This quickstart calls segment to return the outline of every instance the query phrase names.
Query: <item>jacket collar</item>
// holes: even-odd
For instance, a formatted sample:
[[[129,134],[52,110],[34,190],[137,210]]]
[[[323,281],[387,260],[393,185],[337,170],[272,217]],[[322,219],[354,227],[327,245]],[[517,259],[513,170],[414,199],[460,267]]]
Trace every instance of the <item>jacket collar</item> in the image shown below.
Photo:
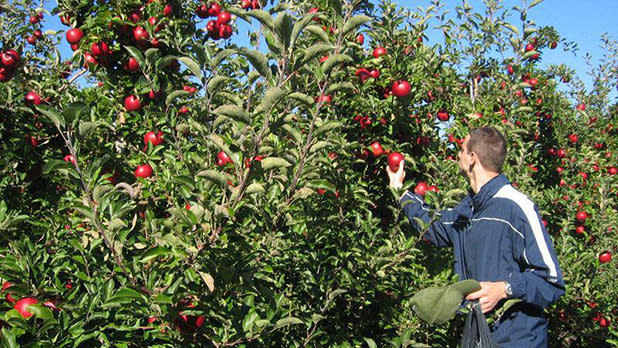
[[[477,194],[470,194],[473,202],[474,210],[477,211],[481,209],[486,202],[490,199],[504,186],[510,184],[509,180],[502,174],[500,174],[493,178],[481,187],[481,188]]]
[[[490,199],[504,186],[510,184],[509,180],[502,174],[492,178],[492,179],[482,186],[478,193],[474,194],[473,190],[469,190],[469,193],[454,209],[459,215],[468,219],[471,219],[475,211],[481,210],[485,203]]]

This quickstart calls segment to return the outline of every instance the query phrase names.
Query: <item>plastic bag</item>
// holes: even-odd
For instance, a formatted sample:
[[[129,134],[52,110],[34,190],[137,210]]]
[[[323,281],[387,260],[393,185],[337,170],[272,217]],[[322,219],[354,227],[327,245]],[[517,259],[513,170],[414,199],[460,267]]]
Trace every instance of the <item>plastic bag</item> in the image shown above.
[[[460,348],[499,348],[499,347],[492,335],[484,315],[482,312],[480,304],[478,301],[472,301],[472,308],[467,315],[464,325],[462,337],[460,344]]]

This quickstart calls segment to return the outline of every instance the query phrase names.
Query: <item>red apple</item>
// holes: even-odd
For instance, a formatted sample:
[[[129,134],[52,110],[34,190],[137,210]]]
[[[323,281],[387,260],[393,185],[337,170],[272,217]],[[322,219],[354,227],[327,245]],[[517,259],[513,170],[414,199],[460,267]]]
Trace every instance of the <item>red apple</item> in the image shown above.
[[[576,108],[577,110],[584,111],[586,110],[586,106],[585,103],[581,103],[577,105]]]
[[[231,21],[231,14],[228,12],[222,12],[217,16],[216,23],[220,25],[227,24]]]
[[[211,17],[217,17],[221,12],[221,6],[217,3],[211,3],[209,8],[208,11],[208,15]],[[255,8],[255,7],[256,6],[252,7]]]
[[[196,15],[201,18],[203,19],[208,17],[208,6],[204,3],[200,3],[197,7],[195,11]]]
[[[5,82],[10,80],[13,76],[13,72],[9,69],[5,68],[7,67],[0,66],[0,82]]]
[[[512,66],[510,64],[509,66],[508,64],[507,69],[508,74],[512,75],[514,72],[514,70]]]
[[[25,99],[26,103],[30,104],[39,105],[41,104],[41,99],[39,95],[35,92],[34,91],[30,91],[25,95]]]
[[[376,79],[380,76],[380,72],[378,70],[374,69],[370,71],[370,76],[375,79]]]
[[[364,43],[364,36],[363,34],[359,34],[356,38],[356,42],[360,45],[363,45]]]
[[[584,211],[578,211],[576,215],[576,219],[580,222],[585,222],[588,217],[589,217],[587,213]]]
[[[390,167],[391,171],[395,172],[399,169],[400,163],[404,158],[402,154],[398,152],[392,152],[388,157],[387,162],[388,160],[389,169]]]
[[[608,169],[608,173],[611,175],[616,175],[618,173],[618,169],[616,167],[612,166],[611,165]]]
[[[163,15],[167,17],[169,17],[171,16],[173,12],[173,8],[171,4],[166,4],[166,5],[163,10]]]
[[[575,231],[576,231],[577,234],[581,234],[585,233],[585,226],[581,225],[580,225],[578,226],[577,226]]]
[[[131,57],[130,57],[127,62],[123,66],[123,68],[127,71],[131,72],[135,72],[139,70],[139,64],[137,60],[135,58]]]
[[[224,39],[227,39],[231,37],[233,32],[231,25],[223,24],[219,26],[219,36]]]
[[[144,145],[148,147],[148,143],[152,143],[153,146],[157,146],[163,143],[163,134],[160,130],[156,133],[153,131],[148,131],[144,136]]]
[[[251,0],[242,0],[241,3],[241,8],[246,9],[250,9],[252,7]]]
[[[68,155],[64,156],[64,160],[65,162],[69,162],[73,164],[74,165],[76,165],[76,160],[75,156],[71,154],[66,154]]]
[[[12,49],[11,49],[4,51],[0,56],[2,64],[8,69],[13,69],[19,64],[20,60],[20,56],[18,52]]]
[[[253,0],[252,3],[252,8],[255,9],[260,9],[261,7],[259,0]]]
[[[383,148],[379,142],[374,142],[370,145],[372,153],[374,157],[378,157],[382,155],[384,152]]]
[[[604,264],[610,262],[612,257],[612,256],[611,252],[607,251],[605,251],[600,254],[598,258],[600,262],[600,263]]]
[[[364,68],[358,68],[356,71],[355,75],[359,77],[361,84],[364,84],[369,77],[370,77],[370,73],[368,69]]]
[[[140,26],[136,26],[133,30],[133,34],[135,41],[139,42],[142,41],[146,41],[149,39],[149,35],[147,31],[147,30]]]
[[[552,41],[549,46],[550,49],[555,49],[557,47],[557,43],[556,41]]]
[[[138,98],[134,95],[130,95],[126,97],[124,101],[124,105],[127,111],[136,111],[141,109],[141,104]]]
[[[395,81],[393,84],[391,89],[393,93],[396,97],[400,97],[400,98],[408,96],[411,90],[411,86],[410,85],[407,81],[403,80],[399,81]]]
[[[28,310],[28,306],[39,303],[38,302],[36,298],[31,297],[27,297],[21,299],[17,301],[13,307],[23,318],[27,319],[34,315],[30,312]]]
[[[572,133],[568,135],[568,139],[574,144],[577,143],[578,139],[578,138],[577,134]]]
[[[373,54],[374,58],[379,58],[379,57],[387,54],[387,52],[386,48],[379,46],[374,49]]]
[[[535,47],[532,43],[527,43],[525,47],[525,51],[528,52],[532,51],[536,48]]]
[[[422,182],[418,182],[414,189],[414,193],[418,194],[422,196],[429,190],[429,187],[426,182],[420,181]]]
[[[228,163],[233,163],[229,156],[223,151],[220,151],[217,155],[216,164],[219,166],[223,166],[227,164]]]
[[[443,110],[440,110],[437,114],[437,116],[438,120],[443,121],[448,121],[450,117],[447,111]]]
[[[73,29],[69,29],[66,33],[66,39],[69,44],[78,44],[82,38],[84,34],[83,33],[79,28],[71,28]]]
[[[153,173],[153,171],[152,167],[148,164],[143,164],[145,165],[138,165],[134,173],[135,176],[139,178],[146,178],[150,177]]]

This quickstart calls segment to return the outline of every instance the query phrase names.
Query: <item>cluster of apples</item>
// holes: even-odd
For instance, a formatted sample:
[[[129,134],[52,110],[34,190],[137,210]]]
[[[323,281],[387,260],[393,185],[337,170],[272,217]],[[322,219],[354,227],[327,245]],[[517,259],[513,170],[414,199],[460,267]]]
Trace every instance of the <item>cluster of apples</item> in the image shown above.
[[[231,36],[233,32],[232,28],[229,24],[232,18],[230,13],[222,10],[220,4],[213,2],[208,5],[202,2],[195,10],[196,15],[200,18],[205,18],[214,17],[216,18],[207,22],[206,29],[210,37],[215,40],[223,39],[227,39]]]

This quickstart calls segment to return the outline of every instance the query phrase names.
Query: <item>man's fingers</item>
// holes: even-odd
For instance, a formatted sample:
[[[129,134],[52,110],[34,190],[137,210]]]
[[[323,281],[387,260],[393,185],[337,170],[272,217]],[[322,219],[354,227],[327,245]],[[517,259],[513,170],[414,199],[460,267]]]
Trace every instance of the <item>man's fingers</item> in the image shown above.
[[[405,160],[402,160],[399,165],[399,167],[397,171],[398,176],[399,175],[403,175],[401,174],[405,172],[404,171]]]

